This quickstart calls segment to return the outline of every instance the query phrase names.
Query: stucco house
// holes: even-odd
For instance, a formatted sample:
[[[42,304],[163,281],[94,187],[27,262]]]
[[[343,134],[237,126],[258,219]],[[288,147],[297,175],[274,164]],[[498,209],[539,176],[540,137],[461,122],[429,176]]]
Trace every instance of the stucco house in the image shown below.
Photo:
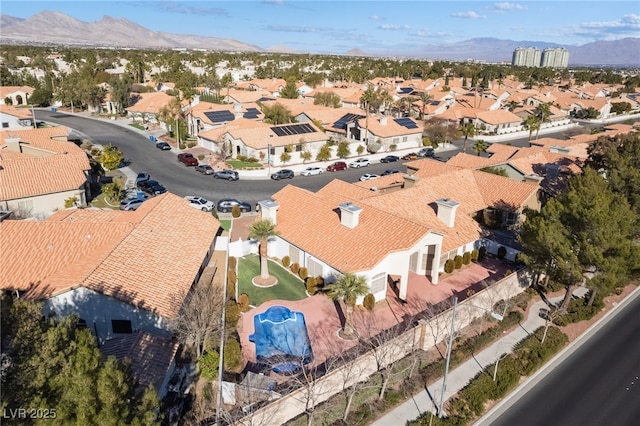
[[[269,245],[269,256],[280,258],[288,255],[292,261],[307,268],[309,276],[322,276],[326,282],[332,282],[339,274],[350,272],[363,276],[376,300],[385,299],[389,285],[402,300],[406,298],[409,275],[423,277],[427,292],[429,285],[437,285],[446,261],[483,246],[495,252],[497,245],[486,239],[488,235],[482,224],[486,214],[492,214],[497,210],[510,212],[509,220],[523,220],[519,213],[526,207],[539,208],[537,183],[522,182],[480,171],[460,169],[432,160],[419,160],[414,163],[410,174],[397,174],[351,184],[336,179],[315,193],[288,184],[270,199],[260,202],[262,219],[271,219],[280,233]],[[508,257],[513,260],[517,251],[508,247]],[[306,211],[314,214],[300,214]]]
[[[29,98],[33,93],[35,89],[29,86],[0,86],[0,105],[9,104],[16,106],[23,105],[27,105],[29,102]]]
[[[34,120],[33,113],[30,109],[22,108],[16,108],[10,105],[2,104],[0,107],[0,121],[2,129],[22,129],[33,128]]]
[[[89,177],[90,165],[87,154],[74,143],[67,141],[68,129],[62,126],[48,128],[0,131],[0,210],[11,211],[15,217],[43,217],[64,208],[67,200],[72,199],[76,206],[85,206],[90,195]]]
[[[78,315],[81,322],[95,334],[100,344],[112,338],[126,336],[139,331],[171,338],[170,322],[179,315],[185,297],[208,268],[215,268],[212,258],[221,224],[211,215],[192,208],[186,200],[169,192],[145,201],[136,211],[73,209],[60,211],[43,221],[25,221],[5,220],[0,223],[0,244],[3,248],[3,254],[0,258],[0,287],[28,300],[39,300],[43,302],[45,315]]]

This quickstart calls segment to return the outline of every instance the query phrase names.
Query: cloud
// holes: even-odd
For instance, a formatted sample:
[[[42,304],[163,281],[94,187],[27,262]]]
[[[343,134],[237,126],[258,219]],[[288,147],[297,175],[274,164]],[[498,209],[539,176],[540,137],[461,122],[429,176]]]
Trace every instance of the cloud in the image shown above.
[[[473,11],[469,11],[467,12],[459,12],[451,14],[452,17],[468,19],[485,19],[486,17],[487,16],[477,14],[477,13]]]
[[[377,28],[382,30],[391,31],[405,31],[409,29],[410,27],[406,25],[399,25],[387,24],[383,24],[377,27]]]
[[[321,33],[331,31],[331,30],[325,28],[305,26],[285,25],[269,25],[263,28],[270,31],[283,32],[306,33]]]
[[[263,0],[263,3],[278,5],[283,5],[285,4],[285,0]]]
[[[370,15],[368,19],[375,21],[379,21],[384,19],[383,18],[377,15],[372,15],[371,17]]]
[[[166,12],[183,14],[188,15],[207,15],[226,16],[230,16],[227,10],[223,8],[213,7],[207,7],[191,6],[179,2],[171,1],[164,1],[162,2],[157,2],[158,7]]]
[[[526,6],[524,6],[520,4],[511,3],[507,2],[503,2],[499,3],[494,3],[494,10],[498,12],[501,12],[513,10],[527,10]]]
[[[572,27],[568,28],[567,32],[571,32],[575,35],[586,36],[596,38],[605,38],[609,39],[624,36],[636,37],[640,31],[640,15],[632,14],[624,15],[621,19],[612,21],[589,22],[580,24],[576,27]]]

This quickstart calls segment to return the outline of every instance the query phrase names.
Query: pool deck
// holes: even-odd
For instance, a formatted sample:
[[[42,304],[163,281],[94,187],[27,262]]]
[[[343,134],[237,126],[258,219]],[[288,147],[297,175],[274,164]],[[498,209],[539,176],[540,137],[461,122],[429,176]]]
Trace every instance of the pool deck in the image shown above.
[[[505,271],[513,266],[495,259],[488,259],[479,264],[470,264],[452,274],[442,278],[437,285],[433,285],[427,277],[411,273],[408,280],[407,302],[398,299],[395,293],[388,287],[386,300],[378,302],[371,313],[361,306],[356,307],[353,316],[353,324],[360,335],[370,336],[396,325],[404,319],[414,318],[430,304],[435,305],[456,294],[463,299],[469,293],[479,291],[489,281],[497,281],[503,277]],[[340,305],[335,303],[323,294],[317,294],[303,300],[297,301],[271,300],[243,314],[238,324],[238,331],[242,348],[244,364],[254,362],[256,358],[255,344],[249,341],[249,335],[254,334],[254,316],[262,313],[272,306],[286,306],[289,310],[303,312],[314,357],[312,365],[324,362],[327,357],[355,346],[358,341],[344,340],[337,335],[341,328],[344,315]]]

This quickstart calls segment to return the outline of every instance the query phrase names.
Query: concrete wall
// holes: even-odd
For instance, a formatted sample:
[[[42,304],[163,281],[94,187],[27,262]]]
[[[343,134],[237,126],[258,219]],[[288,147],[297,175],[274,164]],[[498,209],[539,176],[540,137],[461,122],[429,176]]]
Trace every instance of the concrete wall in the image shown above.
[[[3,209],[13,211],[16,215],[20,217],[43,218],[50,215],[55,211],[65,209],[65,200],[69,198],[76,198],[81,206],[85,206],[86,202],[85,189],[82,187],[77,189],[56,193],[46,194],[27,198],[10,200],[3,202],[4,206]]]

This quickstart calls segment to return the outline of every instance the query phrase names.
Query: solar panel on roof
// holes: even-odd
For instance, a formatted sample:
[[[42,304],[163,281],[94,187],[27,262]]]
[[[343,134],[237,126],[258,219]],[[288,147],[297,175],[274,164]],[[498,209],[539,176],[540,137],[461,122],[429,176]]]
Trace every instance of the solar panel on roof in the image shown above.
[[[243,117],[249,119],[254,119],[259,117],[260,111],[256,108],[247,108],[246,112],[243,115]]]
[[[349,113],[351,114],[346,114],[334,123],[333,127],[335,128],[342,129],[346,129],[346,127],[348,123],[356,121],[361,118],[364,118],[364,116],[356,114],[353,114]]]
[[[395,122],[400,125],[404,127],[409,129],[418,128],[418,127],[414,121],[408,118],[401,118],[397,119],[394,119]]]
[[[273,127],[271,128],[274,133],[279,136],[285,136],[285,134],[281,127]]]
[[[271,127],[272,131],[278,135],[278,136],[295,135],[301,134],[312,133],[316,131],[310,124],[296,124],[292,125],[287,125],[275,127]]]
[[[229,111],[226,110],[222,111],[208,111],[203,113],[212,123],[216,123],[233,121],[235,117],[233,113]]]

